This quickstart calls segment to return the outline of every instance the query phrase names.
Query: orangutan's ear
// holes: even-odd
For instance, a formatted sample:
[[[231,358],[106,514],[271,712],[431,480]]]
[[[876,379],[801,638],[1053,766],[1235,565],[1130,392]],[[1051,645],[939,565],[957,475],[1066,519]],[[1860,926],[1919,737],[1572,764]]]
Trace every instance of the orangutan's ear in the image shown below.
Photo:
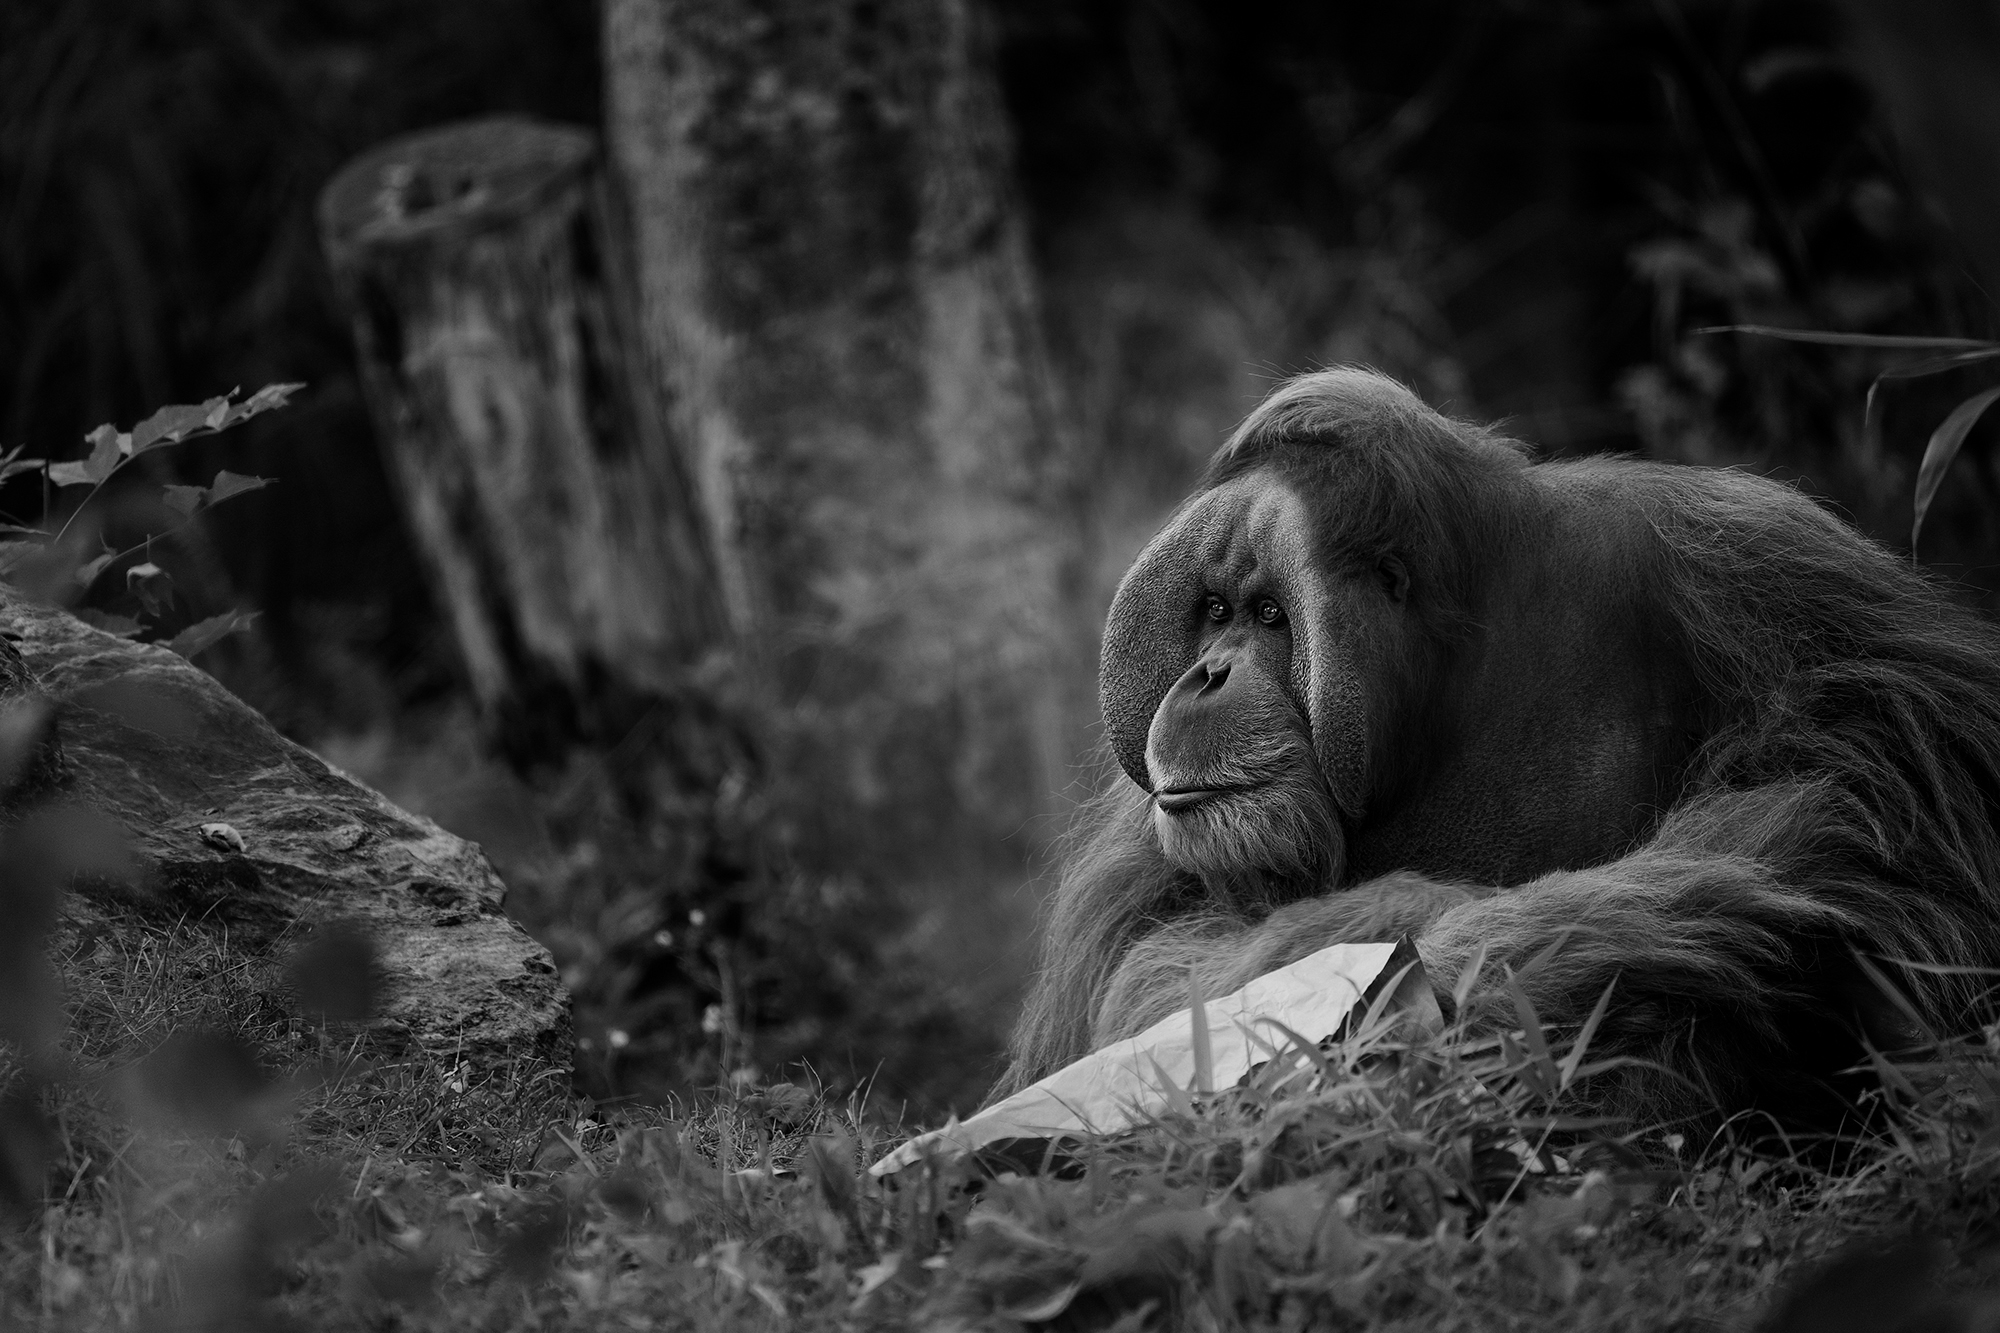
[[[1394,554],[1382,556],[1377,563],[1377,573],[1385,591],[1393,602],[1400,604],[1406,601],[1409,592],[1410,578],[1406,565]]]

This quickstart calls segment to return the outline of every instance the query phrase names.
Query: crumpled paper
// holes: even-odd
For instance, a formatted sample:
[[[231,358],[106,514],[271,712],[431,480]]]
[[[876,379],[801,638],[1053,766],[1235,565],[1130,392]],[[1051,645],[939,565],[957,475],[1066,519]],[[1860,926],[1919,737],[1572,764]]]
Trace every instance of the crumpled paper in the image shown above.
[[[1171,1104],[1166,1082],[1184,1091],[1194,1085],[1197,1067],[1191,1010],[1182,1010],[1133,1037],[1109,1045],[964,1120],[913,1138],[870,1168],[879,1179],[923,1158],[952,1158],[1004,1140],[1042,1140],[1119,1131],[1156,1116]],[[1289,1039],[1269,1019],[1312,1041],[1336,1034],[1357,1009],[1374,1003],[1385,988],[1394,987],[1384,1012],[1405,1013],[1419,1030],[1434,1030],[1443,1024],[1442,1012],[1408,938],[1400,941],[1333,945],[1205,1004],[1214,1088],[1227,1088]]]

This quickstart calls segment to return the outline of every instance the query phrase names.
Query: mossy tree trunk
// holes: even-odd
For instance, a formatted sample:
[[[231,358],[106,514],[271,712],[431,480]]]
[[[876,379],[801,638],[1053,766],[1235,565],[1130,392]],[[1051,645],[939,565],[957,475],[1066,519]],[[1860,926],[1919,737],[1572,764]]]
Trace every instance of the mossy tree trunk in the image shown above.
[[[1016,883],[1066,769],[1089,676],[1067,644],[1061,594],[1076,542],[1058,517],[1065,470],[1055,441],[1024,224],[1012,191],[1010,138],[977,12],[963,0],[606,0],[609,153],[635,233],[643,333],[669,388],[674,423],[694,458],[729,612],[775,700],[776,764],[810,854],[827,866],[884,872],[903,882]]]
[[[693,486],[669,435],[631,323],[630,282],[589,133],[518,120],[489,120],[433,130],[387,143],[347,166],[321,196],[322,239],[354,328],[365,386],[409,525],[452,629],[473,693],[499,739],[518,754],[542,756],[573,740],[615,740],[648,699],[673,694],[684,669],[722,641],[727,626]]]

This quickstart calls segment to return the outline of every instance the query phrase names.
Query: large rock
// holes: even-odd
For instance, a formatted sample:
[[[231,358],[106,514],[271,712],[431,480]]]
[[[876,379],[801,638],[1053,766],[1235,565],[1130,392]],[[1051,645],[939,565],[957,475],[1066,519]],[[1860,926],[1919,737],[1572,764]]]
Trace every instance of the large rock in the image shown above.
[[[351,922],[374,939],[379,956],[379,998],[373,1025],[386,1039],[492,1057],[528,1056],[567,1064],[570,1052],[569,1007],[548,951],[501,911],[505,888],[476,847],[399,808],[287,739],[212,678],[165,648],[130,643],[0,588],[0,629],[53,705],[61,753],[59,798],[101,810],[122,825],[139,866],[137,891],[80,878],[63,914],[84,930],[137,911],[229,931],[232,949],[271,963],[272,985],[283,1002],[280,959],[325,924]]]

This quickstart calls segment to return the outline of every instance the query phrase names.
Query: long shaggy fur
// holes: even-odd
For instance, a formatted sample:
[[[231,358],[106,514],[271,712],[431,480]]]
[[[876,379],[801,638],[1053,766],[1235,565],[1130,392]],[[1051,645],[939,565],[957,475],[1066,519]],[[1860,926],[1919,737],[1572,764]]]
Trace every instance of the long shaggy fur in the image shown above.
[[[1755,1106],[1825,1116],[1824,1079],[1858,1053],[1856,1028],[1889,1043],[1918,1035],[1854,958],[1879,958],[1930,1029],[1957,1032],[1978,1019],[1988,986],[1973,971],[2000,963],[2000,631],[1791,487],[1738,472],[1609,459],[1531,465],[1521,446],[1437,415],[1401,387],[1364,370],[1335,370],[1291,381],[1252,415],[1217,456],[1206,485],[1267,466],[1326,501],[1313,515],[1330,561],[1375,549],[1408,552],[1435,599],[1421,610],[1440,645],[1477,631],[1463,591],[1491,553],[1538,536],[1518,518],[1537,485],[1595,488],[1634,517],[1647,629],[1687,674],[1679,721],[1688,738],[1661,784],[1666,809],[1636,812],[1638,838],[1595,864],[1536,864],[1505,883],[1454,883],[1407,871],[1308,890],[1280,906],[1231,902],[1166,861],[1154,832],[1146,792],[1120,777],[1082,818],[1049,918],[1040,979],[1014,1035],[1011,1088],[1183,1004],[1191,969],[1215,995],[1332,942],[1414,935],[1434,979],[1445,986],[1477,956],[1517,971],[1546,1021],[1574,1024],[1615,984],[1601,1045],[1661,1066],[1628,1070],[1597,1089],[1605,1108],[1653,1120]],[[1377,731],[1375,747],[1415,741]],[[1387,726],[1422,729],[1420,715]]]

